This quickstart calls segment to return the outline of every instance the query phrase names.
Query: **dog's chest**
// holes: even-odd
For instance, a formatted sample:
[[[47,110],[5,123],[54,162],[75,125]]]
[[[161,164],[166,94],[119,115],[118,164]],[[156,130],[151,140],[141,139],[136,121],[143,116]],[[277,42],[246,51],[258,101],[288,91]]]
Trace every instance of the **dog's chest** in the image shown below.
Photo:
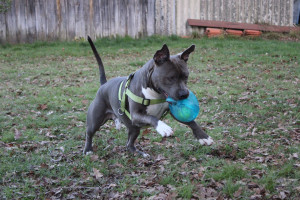
[[[164,113],[168,108],[168,103],[166,102],[158,104],[156,104],[147,106],[147,114],[150,115],[154,116],[158,118],[161,118]],[[142,93],[144,94],[145,98],[150,99],[159,99],[163,98],[162,95],[159,94],[152,89],[150,88],[146,88],[146,89],[142,87]]]

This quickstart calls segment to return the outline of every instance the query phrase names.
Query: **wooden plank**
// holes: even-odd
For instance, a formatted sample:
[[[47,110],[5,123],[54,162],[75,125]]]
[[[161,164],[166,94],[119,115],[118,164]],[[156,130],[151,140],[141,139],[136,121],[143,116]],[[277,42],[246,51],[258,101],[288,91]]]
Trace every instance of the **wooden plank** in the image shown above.
[[[182,30],[182,21],[181,23],[182,15],[181,8],[183,5],[183,4],[182,0],[177,0],[176,5],[175,11],[176,13],[175,20],[176,18],[176,33],[180,35]],[[204,12],[200,12],[202,16],[203,14],[204,16]],[[158,34],[158,30],[157,29],[156,34]],[[156,29],[158,28],[156,25]],[[155,15],[157,15],[156,13]],[[157,22],[157,19],[156,20]]]
[[[168,6],[168,14],[169,12],[168,16],[169,22],[168,22],[169,24],[168,35],[176,34],[176,13],[175,2],[174,0],[170,0]],[[195,2],[191,2],[195,5],[196,7],[196,3]],[[193,12],[194,11],[190,12],[193,13]]]
[[[87,0],[83,1],[85,2],[82,2],[83,6],[82,4],[83,10],[83,29],[81,35],[81,37],[86,38],[86,37],[89,33],[89,22],[90,24],[89,19],[90,14],[89,3],[91,3]]]
[[[224,4],[223,0],[220,0],[219,3],[220,3],[219,6],[219,15],[218,20],[223,21],[222,19],[224,18]]]
[[[27,0],[26,1],[25,7],[26,29],[27,37],[26,41],[27,43],[31,43],[35,41],[36,41],[36,23],[35,6],[35,1]]]
[[[285,5],[285,0],[280,0],[280,24],[278,25],[284,25],[285,11],[285,7],[284,3]]]
[[[57,26],[57,13],[56,9],[57,9],[56,5],[56,1],[46,1],[46,13],[45,13],[47,17],[46,24],[47,22],[47,40],[56,40],[58,37],[57,31],[58,33]]]
[[[120,35],[119,32],[120,26],[119,28],[120,18],[124,16],[120,16],[120,11],[119,13],[120,8],[120,4],[115,0],[113,2],[113,11],[112,11],[114,22],[114,36],[118,36]]]
[[[294,3],[293,2],[292,0],[286,0],[285,6],[286,8],[285,23],[285,25],[290,25],[290,19],[294,18],[293,17],[293,16],[289,14],[291,14],[290,9],[290,5]]]
[[[100,7],[101,13],[100,11],[101,15],[100,20],[102,29],[100,30],[101,32],[101,37],[106,37],[108,36],[108,32],[107,28],[108,30],[107,19],[107,11],[106,13],[107,7],[107,0],[101,0],[100,3]]]
[[[108,3],[109,16],[109,20],[110,24],[109,25],[109,29],[110,33],[109,34],[110,36],[114,36],[115,38],[116,34],[116,28],[117,30],[116,24],[116,20],[114,11],[116,6],[115,7],[116,2],[111,0]]]
[[[119,4],[119,11],[118,9],[119,15],[119,19],[118,26],[119,26],[118,30],[118,34],[121,36],[126,36],[124,35],[128,34],[127,27],[128,27],[127,22],[127,2],[125,1],[120,1]]]
[[[205,18],[206,20],[205,11],[206,11],[205,6],[205,1],[204,0],[200,0],[200,19],[204,20]],[[180,8],[178,4],[177,5],[177,9],[179,9]],[[219,8],[224,8],[222,6]],[[177,13],[181,13],[179,12],[177,11]],[[222,11],[221,13],[223,13]]]
[[[16,0],[15,3],[15,7],[16,11],[15,12],[15,17],[14,15],[16,22],[16,42],[18,43],[22,43],[26,42],[27,38],[27,30],[26,32],[27,26],[26,21],[27,15],[25,11],[26,7],[26,1],[22,0]]]
[[[103,36],[106,37],[110,36],[110,25],[111,21],[110,23],[109,6],[109,0],[101,0],[102,2],[102,6],[101,10],[102,14],[102,20]]]
[[[276,1],[273,5],[273,14],[272,23],[273,25],[277,25],[281,24],[279,23],[280,15],[279,17],[280,11],[280,7],[278,1],[276,4]]]
[[[228,0],[224,0],[224,5],[223,3],[224,8],[223,13],[224,11],[223,16],[222,22],[223,21],[231,21],[231,14],[230,10],[231,8],[230,1]]]
[[[213,7],[214,11],[213,20],[218,20],[219,19],[220,11],[220,1],[218,0],[219,1],[214,1],[214,3]]]
[[[80,1],[79,1],[75,3],[75,36],[77,39],[85,36],[85,27],[84,16],[84,12],[83,8],[84,6],[84,2]]]
[[[142,36],[148,35],[147,34],[147,20],[146,15],[147,17],[146,13],[147,15],[147,6],[148,2],[146,1],[139,1],[140,9],[141,9],[141,13],[140,17],[141,17],[139,24],[141,37]]]
[[[60,15],[59,13],[60,19],[59,17],[60,22],[60,26],[59,31],[60,29],[59,38],[62,40],[67,40],[68,38],[68,11],[67,4],[66,0],[60,0]]]
[[[228,22],[218,21],[202,20],[192,19],[188,19],[188,24],[191,26],[205,27],[220,28],[226,28],[243,30],[247,29],[254,30],[266,31],[275,32],[289,32],[292,30],[299,30],[300,28],[292,27],[288,26],[284,26],[264,25],[255,24],[241,23]]]
[[[101,14],[101,10],[100,1],[98,0],[94,0],[93,5],[93,11],[94,13],[93,17],[93,21],[95,32],[94,39],[95,39],[102,36],[102,31]]]
[[[75,17],[76,19],[75,11],[76,5],[75,7],[76,1],[74,0],[65,0],[66,10],[67,8],[67,13],[68,13],[66,17],[67,17],[68,24],[67,25],[67,30],[68,40],[73,40],[75,38],[76,34]]]
[[[13,43],[13,44],[18,42],[17,39],[17,31],[19,31],[16,25],[16,4],[17,6],[19,2],[12,1],[11,7],[10,8],[5,15],[6,15],[6,38],[8,43]]]
[[[38,0],[35,6],[36,14],[36,21],[37,37],[36,39],[41,41],[45,41],[47,37],[46,35],[47,27],[46,18],[47,16],[45,15],[46,11],[45,12],[46,4],[44,1],[45,0]]]
[[[4,13],[0,13],[0,44],[5,44],[6,42],[6,27],[5,20],[6,22],[5,18],[5,14]]]
[[[134,0],[130,0],[129,2],[128,0],[128,14],[127,12],[128,16],[128,35],[134,38],[135,36],[135,34],[134,29],[136,28],[135,19],[135,15],[134,10],[135,12],[134,6],[135,8],[135,2]]]
[[[211,1],[208,1],[207,6],[207,20],[212,20],[213,18],[214,13],[213,10],[213,4],[215,0]],[[185,17],[188,15],[185,15],[183,16]],[[186,13],[188,14],[190,12]]]
[[[93,21],[94,17],[94,4],[93,6],[94,1],[93,0],[89,0],[89,16],[88,25],[89,29],[87,35],[88,35],[92,38],[95,38],[95,32],[94,19]]]
[[[146,27],[146,34],[149,36],[155,34],[155,0],[148,0],[147,8],[145,16],[146,24],[147,24]],[[175,14],[175,11],[174,12]]]

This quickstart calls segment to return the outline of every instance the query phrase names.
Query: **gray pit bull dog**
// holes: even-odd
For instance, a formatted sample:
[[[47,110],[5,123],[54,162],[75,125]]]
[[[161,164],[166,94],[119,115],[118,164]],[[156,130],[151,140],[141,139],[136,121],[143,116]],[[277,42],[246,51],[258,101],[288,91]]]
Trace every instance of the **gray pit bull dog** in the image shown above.
[[[90,105],[88,110],[87,117],[86,142],[85,140],[84,154],[92,153],[92,139],[96,131],[108,120],[113,119],[118,130],[121,126],[120,121],[127,127],[128,135],[127,147],[130,152],[136,152],[145,157],[149,157],[149,155],[136,149],[134,143],[140,133],[140,129],[146,126],[153,126],[162,137],[167,137],[173,135],[173,131],[171,127],[164,123],[160,119],[168,109],[168,103],[164,100],[169,96],[176,100],[186,99],[189,95],[189,91],[186,84],[188,79],[189,73],[187,66],[187,62],[190,54],[194,51],[195,45],[191,46],[183,52],[176,55],[170,56],[169,50],[166,44],[159,50],[155,53],[154,58],[150,60],[140,69],[128,77],[119,77],[111,79],[107,82],[102,61],[90,37],[87,37],[99,65],[100,77],[100,82],[101,86],[97,92],[96,97]],[[203,145],[211,145],[213,141],[200,127],[194,120],[190,122],[184,123],[191,128],[196,139]],[[120,102],[121,98],[124,103]]]

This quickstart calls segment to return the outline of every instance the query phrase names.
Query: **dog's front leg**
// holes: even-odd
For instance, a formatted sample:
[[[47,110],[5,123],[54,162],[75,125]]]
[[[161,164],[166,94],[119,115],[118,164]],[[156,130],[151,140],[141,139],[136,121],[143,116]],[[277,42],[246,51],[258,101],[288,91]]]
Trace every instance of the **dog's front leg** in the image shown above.
[[[212,138],[205,133],[201,128],[195,121],[190,121],[192,122],[188,122],[182,123],[190,127],[191,128],[196,139],[199,141],[201,145],[210,145],[214,142]]]
[[[140,128],[135,126],[133,126],[128,128],[128,140],[127,145],[126,145],[128,150],[132,153],[135,153],[136,152],[140,154],[145,158],[149,158],[150,156],[150,155],[141,151],[137,149],[136,148],[134,144],[134,143],[138,136],[140,132]]]
[[[143,157],[148,158],[150,157],[149,154],[145,153],[144,152],[139,150],[135,147],[134,143],[140,132],[140,128],[148,125],[152,126],[164,137],[172,135],[173,133],[172,128],[167,125],[163,122],[157,119],[156,117],[148,115],[145,115],[137,113],[131,114],[132,125],[128,129],[128,138],[127,147],[129,151],[133,153],[136,152],[142,155]]]
[[[141,127],[147,125],[145,126],[149,125],[155,128],[158,133],[163,137],[167,137],[173,135],[173,131],[171,127],[166,124],[162,121],[155,117],[150,115],[145,115],[138,113],[133,113],[132,116],[132,121],[133,125]]]

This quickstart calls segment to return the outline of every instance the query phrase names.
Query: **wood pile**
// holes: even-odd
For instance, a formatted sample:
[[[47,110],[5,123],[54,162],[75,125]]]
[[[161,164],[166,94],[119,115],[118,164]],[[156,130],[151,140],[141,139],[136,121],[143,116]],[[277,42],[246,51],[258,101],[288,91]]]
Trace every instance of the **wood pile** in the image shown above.
[[[235,30],[227,29],[226,32],[228,35],[238,36],[242,36],[243,35],[243,31],[237,30]]]
[[[263,33],[261,31],[253,30],[244,30],[244,35],[247,36],[259,36]]]
[[[246,36],[257,37],[261,35],[262,33],[261,31],[253,30],[245,30],[243,31],[239,30],[227,29],[225,32],[223,29],[213,28],[206,28],[205,35],[207,35],[209,37],[215,37],[220,36],[226,34],[226,35],[241,36]]]
[[[205,34],[209,37],[214,37],[219,36],[223,34],[223,30],[222,29],[212,28],[207,28],[205,32]]]

